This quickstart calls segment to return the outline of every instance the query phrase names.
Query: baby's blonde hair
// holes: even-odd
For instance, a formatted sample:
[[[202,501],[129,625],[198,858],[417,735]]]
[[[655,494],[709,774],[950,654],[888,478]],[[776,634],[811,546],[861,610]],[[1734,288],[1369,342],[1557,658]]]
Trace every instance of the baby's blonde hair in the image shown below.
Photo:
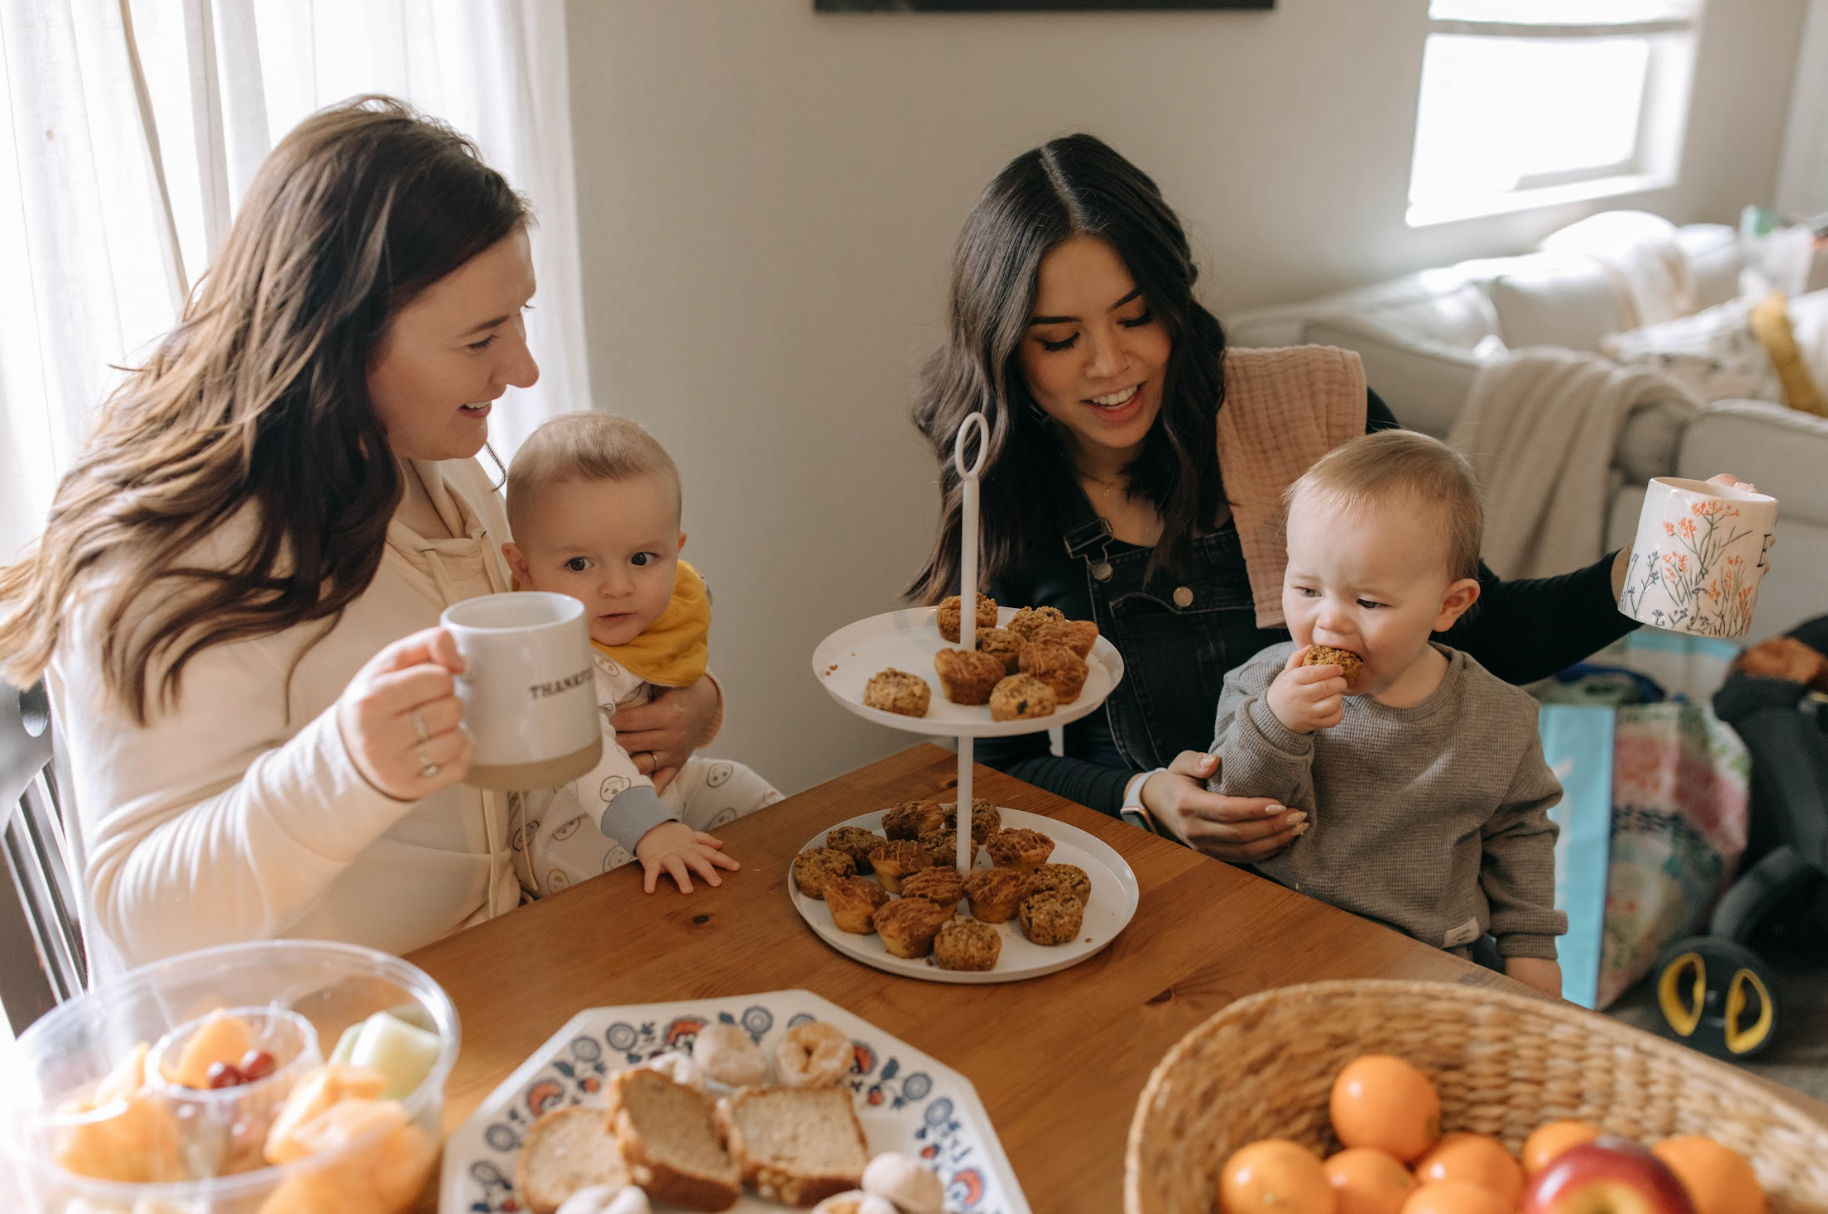
[[[1395,503],[1416,505],[1434,513],[1446,566],[1452,578],[1479,578],[1483,512],[1475,474],[1468,460],[1435,438],[1405,430],[1385,430],[1351,440],[1326,454],[1284,492],[1285,512],[1301,497],[1331,511],[1347,511]]]
[[[539,426],[518,449],[510,463],[506,484],[506,505],[511,531],[518,537],[539,495],[558,484],[581,481],[622,481],[649,474],[660,474],[672,483],[677,504],[682,501],[678,468],[663,447],[639,424],[624,417],[598,412],[563,414]]]

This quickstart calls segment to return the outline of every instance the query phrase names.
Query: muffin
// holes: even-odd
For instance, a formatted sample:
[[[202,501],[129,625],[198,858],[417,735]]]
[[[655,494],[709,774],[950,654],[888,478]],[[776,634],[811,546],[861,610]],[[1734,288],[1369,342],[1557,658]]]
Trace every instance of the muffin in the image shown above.
[[[1001,660],[1004,664],[1005,675],[1017,672],[1020,647],[1024,639],[1008,629],[1000,628],[990,628],[979,632],[976,643],[978,650]]]
[[[883,832],[890,840],[919,838],[923,834],[943,829],[945,825],[945,814],[941,805],[933,801],[911,801],[898,804],[885,812],[881,822]]]
[[[904,877],[933,866],[933,857],[921,844],[909,840],[889,840],[871,852],[870,860],[876,876],[884,888],[893,894],[901,893],[901,882]]]
[[[1051,687],[1031,674],[1014,674],[999,681],[993,689],[989,701],[992,720],[1002,721],[1044,717],[1053,713],[1057,705],[1057,697]]]
[[[1033,943],[1044,945],[1063,944],[1073,939],[1079,932],[1083,919],[1083,906],[1069,894],[1055,889],[1033,893],[1021,902],[1018,917],[1024,935]]]
[[[944,598],[939,605],[936,615],[938,629],[944,639],[957,645],[961,638],[961,603],[959,595]],[[996,627],[998,620],[997,604],[981,592],[976,595],[976,628],[981,631]]]
[[[993,687],[1005,676],[1003,661],[989,653],[959,649],[942,649],[935,656],[934,663],[945,697],[956,704],[972,706],[987,704]]]
[[[890,668],[873,675],[867,682],[862,699],[865,706],[901,715],[924,718],[930,705],[930,688],[926,681],[918,675]]]
[[[1000,812],[990,800],[983,798],[972,798],[971,831],[974,842],[981,845],[996,833],[1001,827]],[[945,814],[944,825],[947,830],[957,831],[957,803],[940,803]]]
[[[1031,875],[1035,892],[1046,890],[1057,890],[1071,895],[1083,906],[1088,902],[1091,890],[1089,874],[1079,867],[1065,864],[1040,864]],[[826,900],[830,901],[829,891]]]
[[[937,864],[933,867],[907,875],[903,880],[901,893],[904,898],[920,898],[933,903],[954,914],[963,896],[964,880],[955,868],[944,864]]]
[[[836,925],[840,930],[854,934],[870,934],[876,931],[871,917],[877,909],[891,900],[892,895],[877,882],[864,877],[853,876],[832,878],[824,884],[823,894]]]
[[[803,895],[815,899],[823,899],[825,885],[834,878],[854,876],[856,872],[856,864],[849,855],[838,849],[827,847],[813,847],[801,852],[795,858],[792,865],[793,878]]]
[[[997,831],[984,845],[995,867],[1016,869],[1026,875],[1032,875],[1036,869],[1046,862],[1054,847],[1054,841],[1044,833],[1024,828]]]
[[[1016,612],[1006,627],[1024,640],[1030,640],[1034,631],[1043,624],[1051,622],[1063,622],[1066,618],[1062,612],[1052,607],[1043,607],[1037,608],[1023,607]]]
[[[874,922],[888,952],[894,956],[911,959],[925,957],[931,952],[934,938],[941,927],[953,917],[951,912],[927,900],[915,898],[901,898],[888,903],[875,912]]]
[[[1051,688],[1060,704],[1069,704],[1077,699],[1090,671],[1084,659],[1065,646],[1046,644],[1031,641],[1023,645],[1019,657],[1020,670],[1039,679]]]
[[[827,830],[824,846],[844,852],[852,858],[858,875],[868,875],[872,870],[867,856],[873,849],[887,841],[883,835],[856,826],[839,826]]]
[[[1096,622],[1080,620],[1063,620],[1044,623],[1035,628],[1030,639],[1036,643],[1059,645],[1070,649],[1082,659],[1087,657],[1100,635]]]
[[[1328,664],[1341,666],[1348,689],[1355,683],[1362,666],[1362,658],[1354,652],[1325,646],[1310,645],[1301,661],[1301,666],[1329,665]]]
[[[958,838],[956,830],[942,830],[925,833],[917,840],[933,855],[936,865],[956,863]],[[971,859],[975,861],[976,847],[973,847]]]
[[[1016,911],[1019,905],[1032,892],[1032,883],[1028,875],[1012,868],[994,868],[986,871],[979,871],[966,878],[964,887],[971,914],[977,919],[986,923],[997,924],[1007,922]]]
[[[986,971],[993,969],[1000,953],[1000,933],[987,923],[972,919],[954,919],[941,927],[934,940],[933,953],[936,962],[943,970]]]

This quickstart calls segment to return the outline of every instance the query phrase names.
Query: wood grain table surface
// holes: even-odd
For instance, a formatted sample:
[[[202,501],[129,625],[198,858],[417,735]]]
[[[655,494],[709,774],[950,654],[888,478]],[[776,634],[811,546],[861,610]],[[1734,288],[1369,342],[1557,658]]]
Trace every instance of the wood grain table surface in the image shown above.
[[[462,1018],[463,1049],[446,1091],[445,1125],[451,1131],[513,1070],[576,1013],[585,1008],[707,998],[794,988],[811,990],[960,1071],[976,1086],[1031,1206],[1037,1212],[1120,1210],[1124,1146],[1133,1108],[1155,1064],[1183,1034],[1238,997],[1275,987],[1316,980],[1371,977],[1449,981],[1528,991],[1509,979],[981,766],[973,792],[1006,807],[1047,815],[1092,832],[1125,858],[1140,886],[1140,906],[1128,927],[1100,954],[1057,974],[1005,984],[953,985],[903,978],[856,963],[821,941],[793,909],[788,891],[790,859],[820,831],[844,819],[916,797],[949,799],[956,782],[956,755],[938,746],[918,744],[721,829],[727,850],[744,864],[720,888],[642,893],[638,866],[630,866],[419,950],[409,957],[448,990]]]

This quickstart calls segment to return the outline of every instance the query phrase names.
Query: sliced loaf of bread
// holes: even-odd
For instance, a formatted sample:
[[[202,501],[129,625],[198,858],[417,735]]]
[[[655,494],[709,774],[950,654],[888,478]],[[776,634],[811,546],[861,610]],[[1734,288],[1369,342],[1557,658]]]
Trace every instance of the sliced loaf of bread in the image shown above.
[[[574,1191],[595,1185],[626,1185],[632,1182],[613,1136],[609,1133],[602,1107],[575,1105],[543,1113],[528,1129],[517,1161],[516,1180],[525,1207],[534,1214],[552,1214]]]
[[[635,1068],[616,1073],[607,1085],[609,1102],[607,1122],[635,1183],[656,1203],[670,1203],[697,1211],[720,1211],[731,1207],[740,1195],[740,1174],[720,1136],[711,1099],[648,1068]]]
[[[744,1088],[717,1103],[718,1122],[741,1173],[742,1182],[762,1197],[796,1206],[811,1206],[825,1198],[859,1186],[869,1155],[864,1133],[854,1111],[852,1094],[846,1086],[803,1089]]]

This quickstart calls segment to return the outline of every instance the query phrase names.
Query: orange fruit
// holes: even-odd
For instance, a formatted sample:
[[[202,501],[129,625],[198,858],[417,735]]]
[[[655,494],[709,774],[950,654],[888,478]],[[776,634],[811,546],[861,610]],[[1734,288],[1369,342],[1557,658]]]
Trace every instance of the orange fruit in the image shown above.
[[[1219,1191],[1219,1214],[1337,1214],[1337,1201],[1317,1154],[1285,1138],[1255,1141],[1237,1150],[1226,1162],[1221,1173]]]
[[[1400,1214],[1514,1214],[1515,1205],[1490,1189],[1466,1181],[1442,1180],[1424,1183],[1408,1198]]]
[[[1521,1200],[1525,1181],[1521,1166],[1502,1144],[1488,1136],[1465,1132],[1445,1134],[1414,1166],[1414,1176],[1421,1182],[1460,1180],[1480,1185],[1495,1192],[1513,1207]]]
[[[1325,1173],[1337,1196],[1337,1214],[1399,1214],[1404,1202],[1417,1186],[1417,1181],[1401,1163],[1386,1152],[1369,1148],[1347,1148],[1328,1158],[1323,1165]]]
[[[1574,1120],[1560,1120],[1543,1125],[1533,1132],[1525,1142],[1522,1154],[1522,1165],[1527,1176],[1533,1176],[1564,1151],[1598,1138],[1602,1131],[1597,1127],[1585,1122]]]
[[[1705,1136],[1694,1135],[1671,1138],[1657,1144],[1651,1149],[1677,1176],[1687,1190],[1698,1214],[1766,1214],[1766,1196],[1749,1162],[1739,1153]]]
[[[1386,1055],[1364,1055],[1349,1063],[1337,1076],[1330,1095],[1330,1117],[1336,1135],[1344,1147],[1367,1147],[1383,1150],[1407,1164],[1425,1153],[1439,1135],[1441,1108],[1438,1093],[1425,1075],[1404,1059]]]

